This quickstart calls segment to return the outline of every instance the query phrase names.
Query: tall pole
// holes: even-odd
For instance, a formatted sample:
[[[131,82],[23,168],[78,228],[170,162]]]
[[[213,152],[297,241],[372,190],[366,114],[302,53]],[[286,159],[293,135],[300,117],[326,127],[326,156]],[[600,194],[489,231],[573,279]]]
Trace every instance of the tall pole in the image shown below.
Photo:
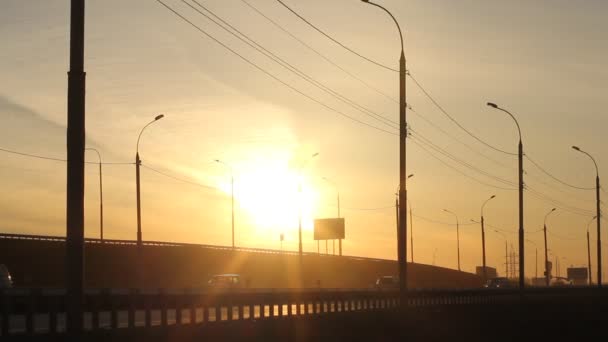
[[[599,171],[597,163],[593,157],[588,153],[576,146],[572,146],[573,149],[586,155],[593,161],[596,171],[596,209],[597,231],[597,264],[598,262],[597,271],[597,277],[598,287],[602,288],[602,269],[601,246],[601,223],[600,198],[600,184]]]
[[[505,241],[505,275],[508,279],[509,274],[508,269],[508,250],[507,246],[508,244],[506,236],[501,232],[497,230],[494,230],[494,231],[502,236],[504,236],[503,237]]]
[[[141,162],[138,151],[136,153],[136,194],[137,216],[137,246],[141,248],[142,242],[141,219],[141,210],[140,187],[140,166]]]
[[[521,130],[518,122],[514,116],[508,111],[497,106],[496,104],[488,102],[487,105],[491,107],[502,111],[509,115],[515,121],[518,131],[519,138],[518,149],[518,183],[519,217],[518,245],[519,253],[519,290],[523,292],[525,284],[524,280],[525,276],[525,265],[524,236],[524,223],[523,216],[524,212],[523,197],[524,180],[523,179],[523,148]]]
[[[99,185],[100,207],[100,239],[103,244],[103,193],[102,188],[103,190],[102,179],[102,163],[101,156],[99,152],[99,151],[94,148],[87,148],[84,150],[90,150],[96,152],[98,156],[99,160],[98,168],[99,170]]]
[[[336,183],[330,179],[326,177],[322,177],[322,178],[335,188],[337,197],[337,217],[340,218],[340,194],[339,189]],[[338,239],[339,243],[339,255],[342,256],[342,239]],[[334,255],[335,253],[335,240],[333,241],[334,247]]]
[[[497,196],[493,195],[489,198],[482,204],[481,209],[481,225],[482,247],[482,257],[483,273],[483,277],[485,283],[487,280],[486,260],[485,239],[485,232],[484,219],[483,210],[485,206],[488,202],[496,197]]]
[[[456,219],[457,237],[457,257],[458,267],[458,271],[461,271],[460,260],[460,256],[459,237],[459,223],[458,216],[453,212],[446,209],[443,209],[443,212],[444,211],[453,215],[454,215],[455,219]]]
[[[234,203],[234,177],[232,173],[231,178],[231,218],[232,238],[232,247],[234,250],[235,246],[235,224]]]
[[[553,208],[545,215],[543,229],[544,235],[545,255],[545,280],[546,286],[549,286],[550,280],[550,274],[548,268],[548,258],[547,237],[547,226],[546,222],[549,215],[557,209]]]
[[[410,204],[410,211],[409,209],[410,217],[410,239],[411,245],[410,243],[411,258],[411,262],[414,263],[414,251],[413,232],[413,225],[412,210],[411,201]]]
[[[231,180],[231,217],[232,239],[232,249],[236,248],[235,247],[235,222],[234,201],[234,174],[232,165],[229,164],[221,160],[217,159],[214,160],[214,161],[225,166],[226,167],[230,170]]]
[[[137,140],[136,149],[136,191],[137,213],[137,246],[140,247],[142,246],[142,241],[141,218],[141,210],[140,187],[140,169],[141,161],[138,150],[139,146],[140,139],[144,131],[148,126],[157,121],[163,118],[164,116],[163,114],[159,114],[150,122],[144,126],[140,132]]]
[[[587,236],[587,242],[588,262],[588,285],[592,285],[591,263],[590,242],[589,226],[593,220],[597,218],[597,216],[594,216],[587,224],[586,234]]]
[[[399,103],[400,123],[400,138],[399,142],[400,146],[400,155],[399,172],[400,176],[399,189],[399,224],[397,240],[398,246],[399,281],[400,301],[400,305],[402,308],[407,306],[407,298],[406,294],[407,288],[407,232],[406,228],[407,214],[406,207],[407,201],[406,178],[406,139],[407,135],[406,116],[406,62],[404,52],[404,45],[402,32],[398,22],[392,14],[385,8],[368,0],[361,0],[364,2],[377,7],[385,11],[392,19],[396,25],[400,36],[401,50],[399,62],[399,89],[400,99]]]
[[[302,203],[298,204],[298,230],[299,248],[300,264],[301,266],[303,261],[302,259],[303,255],[302,238]],[[317,156],[320,153],[315,153],[308,158],[300,168],[299,172],[298,187],[298,195],[301,202],[302,198],[302,183],[301,185],[302,170],[308,161]]]
[[[338,213],[338,218],[340,218],[340,195],[338,190],[337,195]],[[342,256],[342,239],[339,239],[339,256]]]
[[[84,273],[84,179],[85,117],[85,94],[86,74],[84,70],[84,30],[85,0],[71,0],[70,27],[70,68],[68,76],[67,140],[66,138],[67,152],[66,216],[66,260],[67,319],[66,324],[67,333],[77,338],[83,330],[83,295]]]

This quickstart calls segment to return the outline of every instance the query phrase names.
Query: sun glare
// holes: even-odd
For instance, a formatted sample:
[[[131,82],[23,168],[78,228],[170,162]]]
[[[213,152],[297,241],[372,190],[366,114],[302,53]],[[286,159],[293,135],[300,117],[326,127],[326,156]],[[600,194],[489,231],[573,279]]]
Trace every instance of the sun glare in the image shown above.
[[[309,163],[304,168],[302,163],[294,160],[292,153],[285,151],[272,151],[275,153],[265,153],[264,157],[252,159],[235,167],[235,204],[239,212],[239,216],[254,228],[253,234],[260,239],[276,239],[282,232],[287,240],[297,239],[297,235],[300,210],[302,218],[302,229],[311,231],[313,227],[313,220],[319,195],[313,185]],[[218,187],[229,196],[231,190],[229,180],[224,179],[219,181]]]

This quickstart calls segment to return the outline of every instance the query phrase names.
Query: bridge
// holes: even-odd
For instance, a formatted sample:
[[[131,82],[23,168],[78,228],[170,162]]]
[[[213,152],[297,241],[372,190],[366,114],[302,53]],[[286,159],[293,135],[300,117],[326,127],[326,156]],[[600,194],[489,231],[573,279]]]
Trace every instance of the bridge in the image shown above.
[[[524,291],[492,289],[479,290],[413,290],[407,292],[407,303],[401,309],[398,291],[374,290],[308,290],[304,289],[199,291],[195,289],[177,290],[100,289],[86,291],[84,298],[84,330],[81,340],[144,341],[192,341],[207,338],[219,339],[288,340],[350,340],[355,339],[385,340],[403,337],[418,337],[424,340],[451,338],[477,340],[494,336],[501,340],[519,337],[555,337],[608,336],[604,327],[608,320],[605,313],[608,308],[608,292],[604,288],[531,288]],[[63,340],[67,337],[65,329],[66,293],[61,289],[10,289],[0,292],[1,340]]]

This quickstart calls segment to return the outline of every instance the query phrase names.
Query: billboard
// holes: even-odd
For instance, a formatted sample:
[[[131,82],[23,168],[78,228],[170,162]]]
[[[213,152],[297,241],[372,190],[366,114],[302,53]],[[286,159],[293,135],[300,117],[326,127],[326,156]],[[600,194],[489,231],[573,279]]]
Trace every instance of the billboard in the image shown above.
[[[576,285],[582,284],[586,284],[588,277],[588,269],[585,267],[571,267],[567,269],[567,278],[571,280],[573,280]]]
[[[344,218],[328,218],[326,219],[315,219],[314,224],[314,240],[322,240],[345,239],[345,222]]]

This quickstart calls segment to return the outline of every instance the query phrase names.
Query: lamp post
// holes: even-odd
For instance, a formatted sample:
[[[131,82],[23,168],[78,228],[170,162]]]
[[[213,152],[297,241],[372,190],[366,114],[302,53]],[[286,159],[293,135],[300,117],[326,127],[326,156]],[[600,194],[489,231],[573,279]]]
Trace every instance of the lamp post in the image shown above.
[[[100,239],[103,244],[103,195],[102,188],[103,190],[102,183],[102,160],[99,151],[94,148],[85,148],[85,150],[95,151],[98,156],[99,160],[98,168],[99,170],[99,185],[100,207]]]
[[[596,171],[596,208],[597,230],[597,264],[598,262],[597,271],[597,279],[598,287],[602,288],[602,277],[601,244],[601,221],[600,198],[600,184],[599,171],[598,166],[594,158],[588,153],[576,146],[572,146],[573,149],[586,155],[593,161]]]
[[[587,224],[586,234],[587,238],[587,242],[588,260],[588,284],[590,285],[592,284],[591,265],[590,243],[589,226],[597,217],[598,216],[594,216]]]
[[[488,202],[496,197],[497,196],[493,195],[483,203],[481,207],[481,225],[482,247],[482,257],[483,273],[483,277],[485,283],[487,280],[486,262],[485,241],[485,236],[484,219],[483,210],[485,206]]]
[[[384,7],[368,0],[361,0],[364,2],[377,7],[385,11],[392,19],[396,25],[400,36],[401,50],[399,62],[399,87],[400,99],[399,103],[400,123],[400,141],[399,146],[400,154],[399,173],[400,177],[399,190],[399,203],[402,203],[399,207],[399,226],[397,238],[398,244],[399,284],[400,298],[400,306],[403,307],[407,306],[406,298],[407,282],[407,262],[406,258],[407,252],[406,210],[405,206],[407,202],[406,177],[406,138],[407,134],[406,117],[406,64],[404,52],[403,36],[399,24],[393,15]]]
[[[535,279],[538,278],[538,248],[537,244],[532,241],[528,239],[526,239],[527,242],[532,243],[535,247]]]
[[[546,222],[549,215],[557,209],[553,208],[545,215],[543,228],[544,236],[545,257],[545,280],[546,286],[549,286],[550,280],[550,276],[548,268],[548,258],[547,237],[547,227]]]
[[[140,190],[140,167],[141,161],[139,155],[139,144],[142,134],[147,127],[153,123],[163,118],[165,114],[159,114],[150,122],[143,127],[140,132],[137,140],[136,151],[136,189],[137,211],[137,246],[141,248],[142,242],[141,219],[141,213]]]
[[[323,179],[333,186],[335,188],[337,196],[337,217],[340,218],[340,193],[337,184],[330,179],[326,177],[323,177]],[[342,256],[342,239],[339,239],[339,256]]]
[[[505,275],[508,279],[509,274],[508,263],[508,241],[506,235],[501,232],[497,230],[494,230],[495,232],[499,234],[504,238],[505,242]]]
[[[411,262],[414,263],[413,235],[413,228],[412,207],[411,202],[408,198],[407,202],[409,206],[410,222],[409,220],[410,226],[410,248],[411,258]],[[408,175],[407,179],[409,179],[415,175],[413,174],[409,174],[411,175]]]
[[[229,164],[218,159],[215,159],[215,162],[219,163],[225,166],[230,170],[231,178],[231,217],[232,239],[232,247],[234,250],[235,246],[235,223],[234,202],[234,178],[233,167]]]
[[[492,108],[497,109],[506,113],[514,120],[517,127],[519,136],[518,153],[518,173],[519,207],[519,224],[518,239],[519,261],[519,288],[522,292],[524,288],[525,267],[524,258],[525,254],[524,249],[524,232],[523,209],[524,211],[523,202],[523,188],[524,184],[523,177],[523,148],[521,130],[518,122],[514,116],[508,111],[489,101],[487,105]]]
[[[85,0],[71,0],[70,11],[70,36],[67,104],[67,129],[66,133],[67,157],[66,180],[66,244],[65,248],[66,286],[66,331],[71,340],[79,340],[84,327],[84,313],[83,309],[84,297],[84,185],[85,181],[84,162],[85,134],[85,96],[86,74],[84,70],[84,54]],[[7,325],[6,321],[2,324]]]
[[[458,218],[456,214],[446,209],[443,209],[443,211],[452,214],[456,219],[457,237],[457,256],[458,266],[458,270],[461,271],[460,261],[460,257],[459,238],[459,222]]]
[[[299,213],[298,211],[298,231],[299,245],[299,249],[300,263],[302,260],[303,253],[302,242],[302,206],[300,202],[298,206]],[[301,176],[302,170],[308,162],[309,161],[315,157],[319,155],[319,153],[318,152],[313,154],[304,162],[300,168],[299,173],[298,186],[298,190],[300,201],[301,203],[302,184],[301,180]]]

